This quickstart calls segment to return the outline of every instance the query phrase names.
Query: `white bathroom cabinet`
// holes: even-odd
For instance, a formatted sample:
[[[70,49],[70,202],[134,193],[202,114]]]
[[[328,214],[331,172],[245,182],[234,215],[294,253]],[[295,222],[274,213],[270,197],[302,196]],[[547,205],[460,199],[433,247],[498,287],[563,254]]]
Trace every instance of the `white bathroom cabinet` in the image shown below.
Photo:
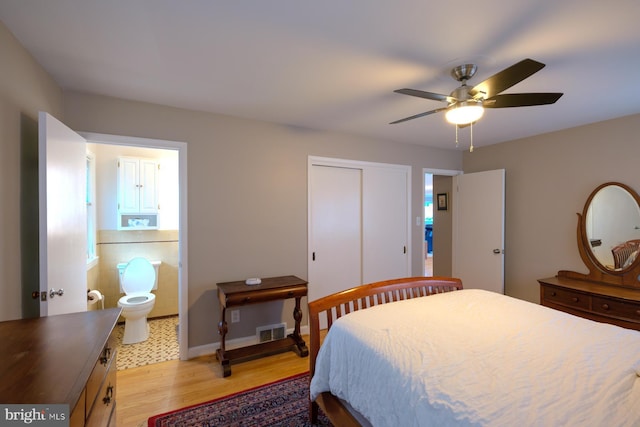
[[[119,157],[118,162],[118,183],[117,187],[118,199],[118,229],[157,229],[159,209],[158,200],[158,186],[159,162],[153,159],[129,157]]]

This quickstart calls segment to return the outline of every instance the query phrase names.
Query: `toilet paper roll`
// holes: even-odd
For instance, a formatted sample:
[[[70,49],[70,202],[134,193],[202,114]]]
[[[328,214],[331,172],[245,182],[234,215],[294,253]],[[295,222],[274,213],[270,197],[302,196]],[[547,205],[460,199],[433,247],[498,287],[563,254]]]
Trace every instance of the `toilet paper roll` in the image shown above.
[[[95,304],[103,299],[103,295],[97,290],[91,290],[88,294],[88,304],[91,305]]]

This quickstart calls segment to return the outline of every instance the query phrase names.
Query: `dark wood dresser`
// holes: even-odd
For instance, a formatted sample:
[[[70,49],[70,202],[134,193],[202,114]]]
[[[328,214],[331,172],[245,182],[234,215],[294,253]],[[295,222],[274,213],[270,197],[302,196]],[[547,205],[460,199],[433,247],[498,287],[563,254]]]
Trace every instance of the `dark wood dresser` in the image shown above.
[[[613,286],[609,284],[559,277],[558,276],[539,280],[540,288],[540,300],[542,305],[592,320],[608,323],[631,329],[640,330],[640,289],[635,289]]]
[[[0,340],[4,349],[0,354],[0,402],[7,404],[69,404],[70,426],[115,426],[116,386],[116,348],[112,333],[122,309],[109,309],[37,318],[0,322]]]

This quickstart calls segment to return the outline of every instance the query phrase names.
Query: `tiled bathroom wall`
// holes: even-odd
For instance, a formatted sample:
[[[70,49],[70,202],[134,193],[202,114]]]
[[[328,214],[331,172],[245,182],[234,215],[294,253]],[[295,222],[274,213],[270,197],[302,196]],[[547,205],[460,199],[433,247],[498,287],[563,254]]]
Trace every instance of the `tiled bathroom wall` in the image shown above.
[[[178,260],[179,238],[177,230],[99,230],[97,237],[97,250],[99,261],[96,267],[88,271],[88,289],[98,289],[104,296],[104,304],[105,308],[117,307],[117,302],[124,294],[120,293],[118,277],[117,263],[126,262],[135,257],[145,257],[151,261],[159,260],[163,263],[159,266],[158,279],[158,289],[152,292],[156,295],[155,305],[148,318],[160,317],[178,314]],[[101,308],[100,303],[89,306],[90,309]]]

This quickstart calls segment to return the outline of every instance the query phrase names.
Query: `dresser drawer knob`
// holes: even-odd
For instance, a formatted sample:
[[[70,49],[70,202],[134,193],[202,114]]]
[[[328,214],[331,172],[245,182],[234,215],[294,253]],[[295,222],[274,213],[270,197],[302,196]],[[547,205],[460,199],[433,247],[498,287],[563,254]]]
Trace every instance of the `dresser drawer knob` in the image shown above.
[[[103,403],[108,407],[111,402],[113,397],[114,387],[111,385],[110,384],[107,388],[105,397],[103,399]]]
[[[251,299],[251,297],[245,297],[243,301],[245,302],[245,303],[250,301]]]
[[[636,309],[636,314],[640,315],[640,309],[638,309],[637,311]]]
[[[579,302],[579,298],[577,297],[572,297],[572,301],[575,302]]]
[[[609,310],[609,305],[605,303],[603,304],[602,305],[602,309],[607,310]]]
[[[110,347],[106,347],[103,351],[103,352],[99,360],[101,364],[106,365],[110,358],[111,354],[111,349]]]
[[[554,291],[553,291],[550,293],[552,294],[550,295],[555,297],[556,296],[556,292]]]

